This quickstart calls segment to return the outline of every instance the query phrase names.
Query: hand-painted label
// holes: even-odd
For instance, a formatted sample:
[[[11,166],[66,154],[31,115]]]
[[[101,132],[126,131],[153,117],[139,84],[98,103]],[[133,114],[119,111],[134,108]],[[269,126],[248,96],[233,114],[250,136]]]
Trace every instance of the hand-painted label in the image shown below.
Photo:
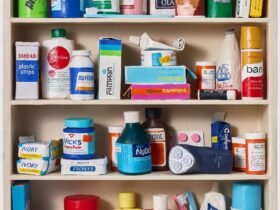
[[[94,133],[66,133],[65,131],[64,135],[63,146],[63,154],[70,155],[94,155],[95,153],[95,144]]]
[[[149,139],[151,143],[151,147],[152,163],[153,166],[166,166],[167,162],[166,151],[167,148],[166,143],[166,134],[163,128],[147,128],[149,129],[145,129],[145,130],[148,135]]]
[[[226,62],[218,66],[216,73],[216,85],[218,89],[226,89],[231,88],[233,87],[232,74],[231,76],[232,72],[231,66],[232,66],[230,62]]]
[[[94,68],[70,68],[70,93],[73,94],[92,95],[94,95]]]
[[[175,7],[175,0],[155,0],[156,8],[157,9],[174,9]]]
[[[140,145],[124,144],[116,143],[116,148],[118,163],[118,170],[124,173],[139,174],[149,172],[151,171],[151,149],[150,145]]]

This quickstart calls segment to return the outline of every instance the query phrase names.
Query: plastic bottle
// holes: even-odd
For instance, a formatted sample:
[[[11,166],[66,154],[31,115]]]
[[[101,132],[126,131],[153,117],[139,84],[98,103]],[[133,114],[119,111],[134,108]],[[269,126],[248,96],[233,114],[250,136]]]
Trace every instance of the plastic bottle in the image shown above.
[[[229,30],[225,32],[225,37],[221,50],[219,59],[217,63],[216,70],[216,88],[219,89],[234,89],[238,90],[239,93],[241,84],[240,73],[240,53],[234,30]]]
[[[151,172],[152,167],[151,156],[151,149],[148,137],[144,130],[140,124],[140,112],[125,112],[124,115],[126,124],[121,136],[118,139],[116,145],[117,154],[118,168],[119,172],[126,174],[136,175],[139,174],[143,174]]]
[[[91,51],[89,50],[76,50],[72,52],[72,59],[70,65],[70,99],[77,100],[90,100],[94,99],[94,66],[93,62],[90,57],[91,55]]]
[[[70,80],[69,67],[71,55],[74,48],[74,42],[65,38],[66,36],[66,31],[63,29],[53,29],[51,32],[52,39],[43,42],[42,68],[41,81],[42,79],[42,92],[43,98],[50,99],[62,99],[69,98],[70,92]]]
[[[159,108],[147,108],[145,111],[146,120],[142,125],[148,135],[151,144],[152,156],[152,168],[155,172],[156,171],[168,170],[168,159],[167,161],[168,153],[168,136],[167,127],[161,120],[161,109]]]

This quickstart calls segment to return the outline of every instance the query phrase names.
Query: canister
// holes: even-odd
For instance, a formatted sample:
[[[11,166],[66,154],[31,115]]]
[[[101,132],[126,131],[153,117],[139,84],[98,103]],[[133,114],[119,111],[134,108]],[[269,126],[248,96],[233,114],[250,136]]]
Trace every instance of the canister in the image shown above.
[[[177,64],[177,62],[176,51],[172,50],[143,50],[145,51],[141,51],[141,65],[150,67],[151,66],[176,66]]]
[[[214,62],[203,61],[201,62],[196,62],[196,72],[198,79],[198,89],[215,89],[216,85],[216,63]]]
[[[147,14],[147,0],[120,0],[120,9],[122,14],[131,15],[142,15]]]
[[[99,210],[99,197],[94,195],[72,195],[64,198],[64,210]]]
[[[18,17],[25,18],[43,18],[48,17],[48,1],[46,0],[35,0],[37,1],[31,0],[18,0]]]
[[[218,18],[233,17],[233,4],[232,0],[207,0],[207,9],[206,16],[209,17],[214,18]]]
[[[84,5],[84,1],[82,0],[52,0],[51,3],[51,17],[56,18],[76,18],[83,17],[84,11],[85,10]]]
[[[93,126],[93,120],[90,118],[68,118],[66,119],[65,120],[65,124],[66,128],[63,129],[64,133],[63,146],[63,158],[67,159],[78,160],[84,160],[91,159],[95,157],[95,130]]]

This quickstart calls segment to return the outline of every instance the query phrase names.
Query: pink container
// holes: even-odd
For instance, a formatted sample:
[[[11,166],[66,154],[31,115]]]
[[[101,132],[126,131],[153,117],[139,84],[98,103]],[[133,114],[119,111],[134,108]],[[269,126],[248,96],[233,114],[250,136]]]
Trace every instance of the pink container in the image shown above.
[[[142,15],[147,14],[147,0],[120,0],[120,9],[122,14],[131,15]]]

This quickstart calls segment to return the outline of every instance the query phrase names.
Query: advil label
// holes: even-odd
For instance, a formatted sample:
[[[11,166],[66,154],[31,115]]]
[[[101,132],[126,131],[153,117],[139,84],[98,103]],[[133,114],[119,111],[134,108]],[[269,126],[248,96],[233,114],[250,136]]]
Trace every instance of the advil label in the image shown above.
[[[243,50],[242,53],[241,59],[242,65],[242,98],[258,98],[263,99],[264,97],[264,77],[263,58],[263,54],[261,50]]]

